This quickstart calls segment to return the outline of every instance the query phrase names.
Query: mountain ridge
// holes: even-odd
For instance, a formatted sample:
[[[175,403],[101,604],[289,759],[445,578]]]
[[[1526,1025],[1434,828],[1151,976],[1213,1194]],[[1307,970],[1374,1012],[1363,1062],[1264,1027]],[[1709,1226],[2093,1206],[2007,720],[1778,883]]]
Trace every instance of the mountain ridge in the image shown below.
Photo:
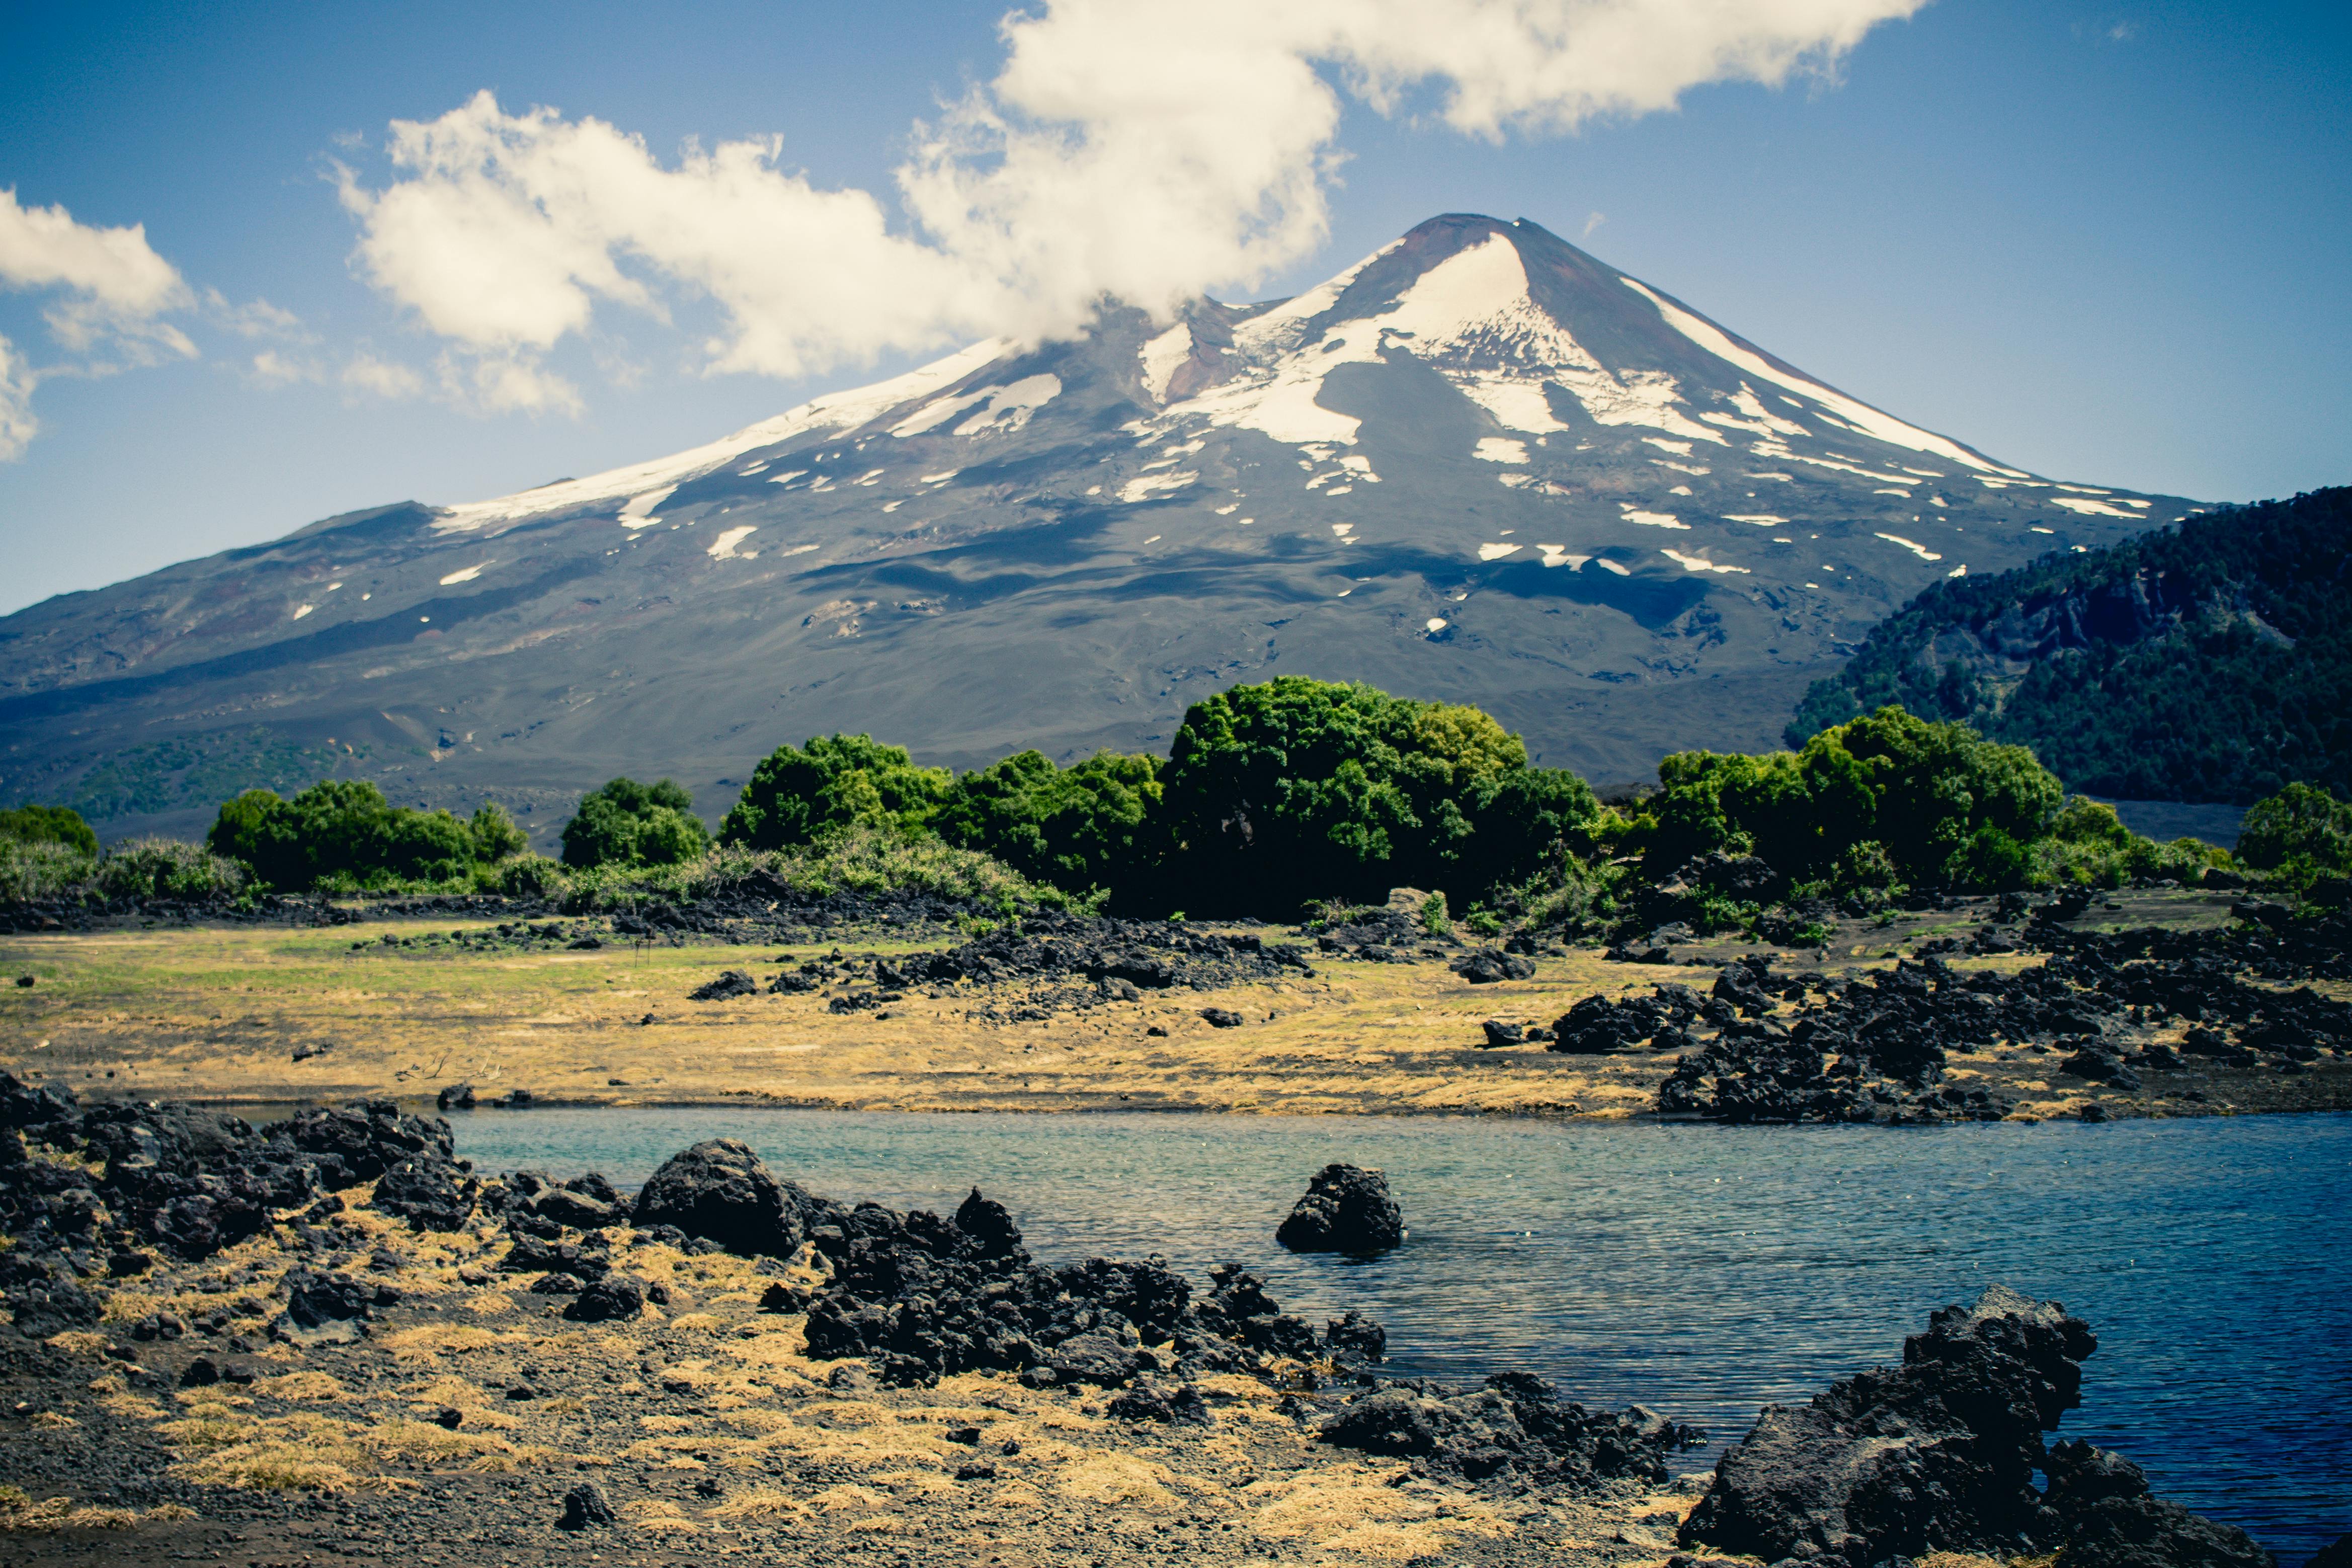
[[[866,731],[964,767],[1035,740],[1062,756],[1164,745],[1190,701],[1237,680],[1289,671],[1482,706],[1527,736],[1537,758],[1607,781],[1641,776],[1665,748],[1768,747],[1801,694],[1887,613],[1943,575],[2017,566],[2050,547],[2093,549],[2197,509],[2189,501],[2042,479],[1860,402],[1532,224],[1457,214],[1433,219],[1297,298],[1238,307],[1202,298],[1162,323],[1111,304],[1078,339],[1024,346],[990,339],[884,382],[826,394],[700,447],[473,504],[362,507],[236,550],[0,617],[0,798],[68,799],[106,768],[128,778],[194,748],[233,773],[236,737],[268,730],[275,750],[436,806],[509,799],[542,841],[577,793],[615,772],[673,773],[702,790],[733,784],[774,744],[835,728]],[[208,807],[162,781],[110,830],[187,825]]]

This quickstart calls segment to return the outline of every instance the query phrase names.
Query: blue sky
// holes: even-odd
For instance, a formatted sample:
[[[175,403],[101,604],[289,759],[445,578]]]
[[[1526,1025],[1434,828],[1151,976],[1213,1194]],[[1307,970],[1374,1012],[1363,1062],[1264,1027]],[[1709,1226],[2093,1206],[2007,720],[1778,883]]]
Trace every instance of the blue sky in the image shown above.
[[[470,500],[697,444],[813,395],[929,356],[915,343],[1009,311],[1034,326],[1087,278],[1034,279],[1090,238],[1046,230],[1016,284],[978,299],[908,244],[893,182],[924,121],[1005,68],[998,5],[343,5],[13,7],[0,25],[0,183],[23,211],[61,207],[85,230],[143,225],[145,246],[178,281],[140,304],[79,310],[100,296],[0,248],[0,319],[37,428],[0,468],[0,611],[285,532],[324,515],[394,499]],[[2342,7],[1935,1],[1780,83],[1616,78],[1591,113],[1503,113],[1497,136],[1468,133],[1471,74],[1414,76],[1426,39],[1384,34],[1360,48],[1407,61],[1398,99],[1377,107],[1348,86],[1348,62],[1310,61],[1336,91],[1337,128],[1315,134],[1317,222],[1293,222],[1241,296],[1291,293],[1443,210],[1531,217],[1853,394],[2042,473],[2136,488],[2236,500],[2352,480],[2352,304],[2342,281],[2352,236],[2352,28]],[[841,283],[769,298],[760,280],[701,287],[697,267],[741,268],[746,206],[712,212],[713,239],[664,271],[630,252],[702,218],[681,208],[723,182],[649,193],[646,210],[583,209],[583,224],[628,223],[614,293],[537,277],[520,309],[578,317],[523,342],[469,310],[470,268],[502,265],[446,188],[387,160],[390,123],[448,117],[487,89],[507,146],[604,120],[674,172],[685,145],[778,138],[772,168],[876,196],[893,235],[860,239],[940,298],[891,331],[849,322]],[[1182,41],[1200,7],[1096,0],[1065,13],[1119,16],[1082,44],[1123,70]],[[756,214],[783,224],[822,204],[765,189]],[[385,192],[415,193],[425,229],[396,235]],[[1171,288],[1186,276],[1129,262],[1104,276]],[[562,117],[520,130],[535,104]]]

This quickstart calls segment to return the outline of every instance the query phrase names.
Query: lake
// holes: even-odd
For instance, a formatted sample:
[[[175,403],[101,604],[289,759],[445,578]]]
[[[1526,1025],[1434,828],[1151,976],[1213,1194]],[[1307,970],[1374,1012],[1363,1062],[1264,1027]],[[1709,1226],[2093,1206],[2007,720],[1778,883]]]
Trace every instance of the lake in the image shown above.
[[[2352,1523],[2352,1117],[2342,1114],[1890,1129],[1562,1124],[1468,1118],[1332,1118],[1178,1115],[939,1115],[707,1109],[546,1110],[457,1114],[457,1152],[484,1170],[601,1171],[623,1186],[640,1184],[666,1156],[705,1136],[740,1137],[782,1175],[825,1197],[950,1211],[973,1184],[1012,1208],[1041,1261],[1161,1252],[1202,1287],[1208,1263],[1234,1259],[1263,1275],[1285,1307],[1316,1322],[1356,1307],[1386,1324],[1393,1371],[1469,1381],[1507,1367],[1538,1370],[1588,1404],[1643,1403],[1711,1431],[1706,1460],[1745,1432],[1763,1402],[1801,1402],[1835,1377],[1894,1359],[1933,1307],[1969,1299],[1990,1281],[2060,1301],[2092,1322],[2101,1347],[2085,1367],[2084,1405],[2061,1427],[2136,1458],[2161,1493],[2244,1528],[2294,1565]],[[1286,1254],[1272,1234],[1315,1170],[1334,1160],[1385,1169],[1411,1232],[1403,1249],[1371,1262]]]

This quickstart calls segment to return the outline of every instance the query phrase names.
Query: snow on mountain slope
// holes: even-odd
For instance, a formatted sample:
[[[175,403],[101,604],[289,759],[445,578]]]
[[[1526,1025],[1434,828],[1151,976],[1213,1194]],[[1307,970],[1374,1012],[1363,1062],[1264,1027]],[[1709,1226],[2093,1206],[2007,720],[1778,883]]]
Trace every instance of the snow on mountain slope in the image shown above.
[[[1248,306],[1198,299],[1168,322],[1111,307],[1075,342],[979,342],[893,380],[824,396],[701,447],[481,503],[383,507],[0,620],[0,799],[69,799],[118,824],[189,827],[236,778],[280,784],[328,769],[378,778],[404,800],[509,799],[549,831],[581,789],[619,771],[686,779],[715,811],[766,749],[826,729],[866,730],[961,766],[1031,743],[1055,753],[1165,745],[1189,701],[1239,680],[1298,672],[1489,706],[1548,760],[1606,779],[1642,776],[1670,747],[1769,745],[1801,691],[1885,613],[1937,579],[2114,540],[2184,514],[2187,504],[2031,476],[1844,394],[1533,225],[1456,214],[1432,220],[1294,300]]]

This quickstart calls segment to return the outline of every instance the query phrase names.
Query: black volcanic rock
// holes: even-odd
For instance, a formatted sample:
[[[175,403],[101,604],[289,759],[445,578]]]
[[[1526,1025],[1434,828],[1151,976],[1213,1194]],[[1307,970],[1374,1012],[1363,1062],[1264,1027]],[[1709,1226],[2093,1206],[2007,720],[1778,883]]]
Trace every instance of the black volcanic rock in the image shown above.
[[[1277,1229],[1276,1240],[1292,1251],[1333,1251],[1364,1255],[1398,1247],[1404,1236],[1400,1209],[1390,1195],[1383,1172],[1334,1163],[1310,1179],[1308,1189]]]
[[[2149,1496],[2145,1476],[2127,1458],[2078,1441],[2045,1449],[2042,1439],[2080,1400],[2081,1365],[2097,1347],[2088,1325],[2053,1301],[2040,1301],[1996,1284],[1969,1306],[1935,1311],[1926,1332],[1906,1339],[1903,1364],[1840,1381],[1803,1407],[1767,1406],[1753,1429],[1718,1460],[1711,1485],[1679,1531],[1681,1544],[1766,1560],[1867,1567],[1937,1552],[2023,1553],[2060,1549],[2068,1568],[2275,1568],[2272,1557],[2241,1532]],[[2050,1478],[2045,1490],[2032,1485],[2038,1469]]]
[[[808,1196],[796,1186],[777,1179],[755,1153],[736,1139],[712,1139],[697,1145],[667,1160],[637,1194],[632,1217],[636,1227],[673,1226],[689,1237],[705,1237],[739,1254],[786,1257],[803,1240]]]

